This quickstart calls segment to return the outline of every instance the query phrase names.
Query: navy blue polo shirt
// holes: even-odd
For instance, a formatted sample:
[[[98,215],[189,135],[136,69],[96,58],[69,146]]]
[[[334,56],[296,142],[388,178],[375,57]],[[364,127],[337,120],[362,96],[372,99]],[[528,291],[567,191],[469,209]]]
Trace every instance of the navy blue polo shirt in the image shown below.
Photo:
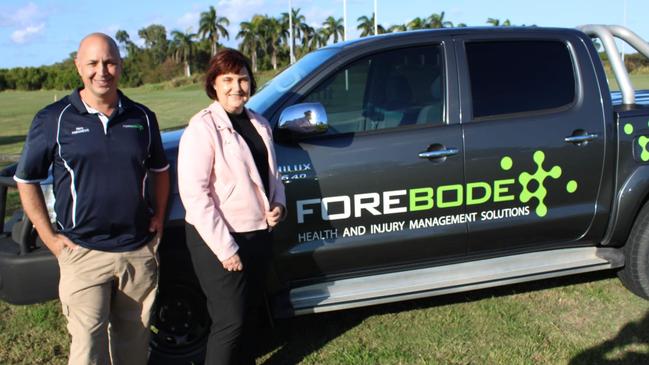
[[[119,91],[120,105],[110,117],[106,129],[97,114],[90,114],[81,99],[78,89],[71,94],[39,111],[32,122],[14,178],[19,182],[36,183],[48,177],[48,168],[52,166],[55,209],[59,231],[76,243],[86,248],[114,252],[129,251],[138,248],[152,238],[148,229],[152,211],[148,198],[147,185],[148,171],[164,171],[169,167],[163,149],[157,121],[154,113],[142,105],[131,101]]]

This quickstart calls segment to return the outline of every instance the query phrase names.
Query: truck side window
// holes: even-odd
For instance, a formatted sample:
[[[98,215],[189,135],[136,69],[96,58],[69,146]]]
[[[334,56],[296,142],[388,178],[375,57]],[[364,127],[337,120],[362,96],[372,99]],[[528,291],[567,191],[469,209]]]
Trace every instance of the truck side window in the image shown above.
[[[321,102],[326,109],[329,123],[329,134],[350,133],[419,124],[439,124],[443,123],[444,97],[444,81],[441,46],[430,46],[393,50],[377,54],[357,60],[341,69],[306,95],[303,102]]]
[[[575,78],[573,64],[568,47],[563,41],[486,41],[466,43],[466,52],[469,71],[474,119],[498,115],[539,111],[557,108],[571,104],[575,98]]]

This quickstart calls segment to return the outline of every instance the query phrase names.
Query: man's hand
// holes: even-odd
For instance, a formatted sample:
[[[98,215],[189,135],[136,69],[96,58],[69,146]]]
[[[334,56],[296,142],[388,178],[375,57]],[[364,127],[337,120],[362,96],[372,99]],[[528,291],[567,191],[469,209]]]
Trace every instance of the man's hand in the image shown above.
[[[65,247],[75,250],[78,246],[65,236],[54,231],[50,222],[41,188],[38,184],[22,183],[19,182],[17,185],[22,203],[25,213],[31,221],[36,229],[40,237],[51,252],[57,257]]]
[[[222,264],[225,270],[230,271],[242,271],[243,269],[243,265],[238,254],[235,253],[234,255],[222,262]]]
[[[164,218],[155,215],[151,217],[149,227],[149,232],[153,233],[155,232],[157,237],[161,237],[163,232],[164,226]]]
[[[267,212],[266,213],[266,217],[267,223],[270,228],[274,228],[281,220],[283,213],[284,207],[281,205],[276,203],[272,203],[269,211]]]
[[[49,242],[45,242],[47,247],[51,250],[53,254],[57,257],[59,256],[65,247],[67,247],[72,250],[76,250],[78,247],[78,245],[72,242],[70,239],[63,235],[58,233],[53,235]]]

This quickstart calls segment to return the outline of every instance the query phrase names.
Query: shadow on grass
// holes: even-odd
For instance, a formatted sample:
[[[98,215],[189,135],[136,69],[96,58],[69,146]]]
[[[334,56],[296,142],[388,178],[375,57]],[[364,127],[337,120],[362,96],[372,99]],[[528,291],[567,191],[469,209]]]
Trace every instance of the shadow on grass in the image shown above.
[[[448,305],[477,301],[494,297],[503,297],[514,294],[531,292],[615,278],[614,271],[605,271],[505,286],[447,295],[381,305],[279,320],[275,322],[274,328],[265,328],[260,335],[260,350],[258,357],[268,356],[262,365],[297,364],[313,353],[317,352],[331,341],[357,326],[366,319],[373,316]],[[634,339],[641,338],[641,343],[649,343],[648,339],[649,318],[645,317],[642,323],[627,325],[628,329],[621,331],[617,339],[612,342],[614,346],[623,346]],[[594,364],[599,362],[591,360],[602,358],[609,350],[608,345],[603,344],[602,350],[592,349],[585,351],[585,360],[581,362],[572,361],[571,365]],[[631,364],[649,363],[645,354],[639,361]],[[601,362],[605,364],[622,364],[622,362]]]
[[[645,352],[638,352],[638,348],[642,347],[646,348],[649,344],[649,311],[642,320],[626,324],[618,333],[614,338],[605,341],[598,345],[583,351],[576,356],[570,361],[570,365],[612,365],[649,364],[649,355]]]

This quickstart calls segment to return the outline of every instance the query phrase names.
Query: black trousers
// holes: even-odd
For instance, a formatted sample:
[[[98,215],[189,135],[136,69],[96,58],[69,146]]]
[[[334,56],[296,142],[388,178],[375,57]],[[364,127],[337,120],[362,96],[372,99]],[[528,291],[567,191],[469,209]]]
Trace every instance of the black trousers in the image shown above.
[[[196,274],[207,300],[207,308],[212,321],[207,347],[205,364],[221,365],[236,364],[255,364],[255,356],[257,352],[257,342],[256,333],[263,310],[266,274],[272,253],[272,236],[267,230],[242,233],[231,233],[239,247],[238,253],[243,265],[243,271],[233,272],[226,271],[216,256],[202,239],[194,226],[186,223],[186,240]]]

